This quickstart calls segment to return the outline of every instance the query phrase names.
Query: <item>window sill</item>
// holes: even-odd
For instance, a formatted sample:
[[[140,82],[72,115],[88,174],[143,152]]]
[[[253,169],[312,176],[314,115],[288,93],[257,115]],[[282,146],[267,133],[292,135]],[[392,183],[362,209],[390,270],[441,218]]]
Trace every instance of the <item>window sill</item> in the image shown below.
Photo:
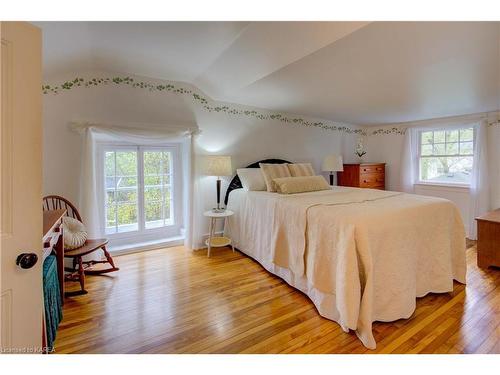
[[[139,252],[153,250],[168,247],[179,246],[184,244],[184,236],[176,236],[174,237],[152,241],[141,242],[119,246],[112,246],[108,247],[109,252],[114,256],[118,255],[122,255]]]
[[[413,185],[417,186],[433,188],[438,188],[436,189],[443,188],[455,190],[469,191],[470,190],[470,186],[466,184],[454,184],[438,183],[418,182]]]

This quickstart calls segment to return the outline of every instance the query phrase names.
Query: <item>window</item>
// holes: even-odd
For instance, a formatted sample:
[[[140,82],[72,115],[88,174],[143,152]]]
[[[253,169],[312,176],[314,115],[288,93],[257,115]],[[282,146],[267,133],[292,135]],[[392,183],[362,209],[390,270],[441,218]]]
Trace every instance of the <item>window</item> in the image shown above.
[[[449,129],[426,131],[421,131],[419,139],[419,181],[425,183],[450,184],[470,184],[471,173],[473,164],[474,136],[474,132],[473,128],[463,128],[459,129]]]
[[[139,229],[138,207],[139,183],[138,178],[137,151],[133,150],[110,150],[105,152],[105,184],[106,196],[105,211],[106,221],[105,230],[106,234],[134,231]]]
[[[173,215],[172,188],[171,183],[172,177],[172,156],[170,151],[145,151],[143,155],[144,165],[144,188],[145,226],[147,229],[160,227],[174,224]]]
[[[137,146],[102,144],[100,149],[102,164],[103,192],[102,196],[104,223],[104,232],[112,238],[129,238],[134,235],[139,242],[179,235],[182,207],[179,184],[182,179],[177,176],[180,172],[180,155],[179,148],[175,146],[163,147]]]

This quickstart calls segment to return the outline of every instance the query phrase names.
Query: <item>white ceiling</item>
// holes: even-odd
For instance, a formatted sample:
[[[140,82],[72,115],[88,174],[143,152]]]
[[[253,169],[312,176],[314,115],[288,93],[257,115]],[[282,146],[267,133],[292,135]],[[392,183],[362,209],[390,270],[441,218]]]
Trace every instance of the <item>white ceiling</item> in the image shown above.
[[[44,72],[46,77],[85,70],[106,70],[192,83],[214,99],[229,102],[359,124],[374,124],[400,122],[497,110],[500,102],[500,23],[488,22],[242,22],[36,22],[44,31]]]

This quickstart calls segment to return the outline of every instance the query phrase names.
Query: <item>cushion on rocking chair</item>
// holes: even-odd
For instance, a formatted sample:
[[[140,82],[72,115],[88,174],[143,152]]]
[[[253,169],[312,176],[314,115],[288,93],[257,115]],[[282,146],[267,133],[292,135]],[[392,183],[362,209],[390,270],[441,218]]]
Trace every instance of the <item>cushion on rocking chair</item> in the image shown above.
[[[62,223],[63,228],[64,232],[64,246],[66,250],[75,249],[84,245],[88,237],[88,234],[85,227],[83,223],[78,220],[71,217],[65,216]]]

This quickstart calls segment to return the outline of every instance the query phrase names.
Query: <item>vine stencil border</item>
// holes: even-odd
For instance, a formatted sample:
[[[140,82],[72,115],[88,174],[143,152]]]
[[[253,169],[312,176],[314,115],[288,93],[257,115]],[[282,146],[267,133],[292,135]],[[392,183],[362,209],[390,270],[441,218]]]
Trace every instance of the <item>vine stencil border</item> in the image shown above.
[[[126,85],[130,87],[148,90],[152,92],[168,92],[191,97],[194,102],[210,113],[224,113],[232,115],[240,115],[256,118],[260,120],[274,120],[279,121],[284,124],[294,124],[309,127],[313,127],[363,136],[372,135],[384,135],[393,134],[404,135],[407,129],[394,127],[390,128],[382,128],[374,130],[358,129],[353,129],[345,125],[338,125],[333,122],[319,121],[310,121],[300,117],[291,117],[284,114],[275,112],[267,113],[255,110],[240,109],[226,105],[212,105],[210,100],[202,95],[197,93],[193,90],[171,84],[155,84],[126,76],[122,77],[118,76],[113,77],[105,77],[85,79],[80,77],[75,78],[58,85],[42,84],[42,90],[43,94],[58,94],[62,92],[71,90],[78,87],[94,87],[113,84],[118,85]]]

